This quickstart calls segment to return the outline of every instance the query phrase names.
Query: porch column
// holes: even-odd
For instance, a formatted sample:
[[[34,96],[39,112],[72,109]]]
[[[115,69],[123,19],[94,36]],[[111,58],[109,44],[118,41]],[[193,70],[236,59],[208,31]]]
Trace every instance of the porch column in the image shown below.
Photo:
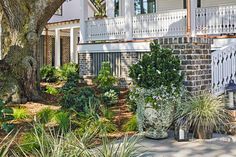
[[[60,62],[61,55],[60,57],[61,54],[60,49],[61,51],[61,47],[59,46],[61,46],[60,39],[60,29],[56,29],[55,32],[55,67],[58,68],[61,66],[61,60]]]
[[[194,37],[196,35],[195,30],[195,17],[197,6],[197,0],[187,0],[187,35],[190,36]]]
[[[114,17],[115,12],[113,11],[115,11],[115,7],[114,0],[106,0],[106,13],[107,17]]]
[[[88,0],[80,0],[80,6],[79,4],[80,14],[80,43],[86,43],[87,39],[86,28],[86,22],[88,19]]]
[[[76,29],[75,28],[71,28],[70,31],[70,62],[75,63],[76,63],[76,51],[77,41],[76,43],[77,39],[76,41],[77,37]]]
[[[134,7],[134,0],[125,0],[125,24],[126,40],[128,41],[133,39],[133,23]]]

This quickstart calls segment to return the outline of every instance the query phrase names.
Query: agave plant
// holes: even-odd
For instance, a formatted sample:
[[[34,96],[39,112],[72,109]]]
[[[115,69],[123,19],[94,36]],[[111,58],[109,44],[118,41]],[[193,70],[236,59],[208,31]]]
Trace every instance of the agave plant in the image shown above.
[[[176,118],[177,116],[177,121],[181,121],[186,123],[186,125],[192,128],[194,133],[197,138],[210,138],[214,129],[218,131],[224,130],[229,123],[230,117],[225,108],[221,97],[217,97],[213,95],[206,93],[203,94],[203,95],[190,98],[190,100],[185,103],[184,103],[177,107]]]

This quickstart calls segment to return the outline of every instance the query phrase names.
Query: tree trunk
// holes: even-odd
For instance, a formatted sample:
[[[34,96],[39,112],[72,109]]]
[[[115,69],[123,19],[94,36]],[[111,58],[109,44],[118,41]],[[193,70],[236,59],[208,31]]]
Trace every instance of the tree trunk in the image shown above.
[[[0,0],[0,11],[6,19],[8,25],[9,35],[9,41],[7,49],[8,50],[7,54],[4,59],[0,61],[0,99],[2,99],[6,102],[23,103],[27,101],[38,100],[40,99],[39,84],[39,80],[37,74],[39,71],[36,58],[37,52],[36,48],[42,32],[47,22],[53,15],[56,11],[62,4],[65,0],[36,0],[32,1],[26,0]]]

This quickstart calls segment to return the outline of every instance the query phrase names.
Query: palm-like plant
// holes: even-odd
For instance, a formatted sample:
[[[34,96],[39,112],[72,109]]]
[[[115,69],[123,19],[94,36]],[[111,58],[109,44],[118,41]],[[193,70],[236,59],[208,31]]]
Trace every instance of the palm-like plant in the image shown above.
[[[207,93],[203,94],[203,95],[191,98],[190,100],[185,103],[178,106],[176,114],[178,121],[184,121],[188,126],[192,128],[197,138],[208,138],[207,133],[212,133],[214,128],[217,132],[225,128],[229,123],[230,117],[226,110],[225,111],[224,105],[221,98],[212,95]]]

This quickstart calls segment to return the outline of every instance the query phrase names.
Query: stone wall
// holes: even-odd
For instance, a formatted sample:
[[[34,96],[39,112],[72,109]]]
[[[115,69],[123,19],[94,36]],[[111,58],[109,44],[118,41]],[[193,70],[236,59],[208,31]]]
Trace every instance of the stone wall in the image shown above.
[[[199,38],[191,38],[184,37],[180,38],[160,38],[156,40],[163,48],[169,48],[173,49],[173,53],[179,56],[181,60],[182,69],[185,76],[185,85],[187,89],[190,93],[195,94],[205,91],[210,90],[211,86],[211,40],[207,39]],[[120,59],[120,65],[121,72],[120,76],[121,80],[120,83],[122,86],[126,85],[131,81],[128,77],[128,73],[129,67],[138,61],[144,53],[149,53],[147,52],[122,52]],[[92,71],[93,67],[92,60],[92,54],[87,53],[83,53],[79,55],[80,71],[80,76],[92,76],[93,72]]]

